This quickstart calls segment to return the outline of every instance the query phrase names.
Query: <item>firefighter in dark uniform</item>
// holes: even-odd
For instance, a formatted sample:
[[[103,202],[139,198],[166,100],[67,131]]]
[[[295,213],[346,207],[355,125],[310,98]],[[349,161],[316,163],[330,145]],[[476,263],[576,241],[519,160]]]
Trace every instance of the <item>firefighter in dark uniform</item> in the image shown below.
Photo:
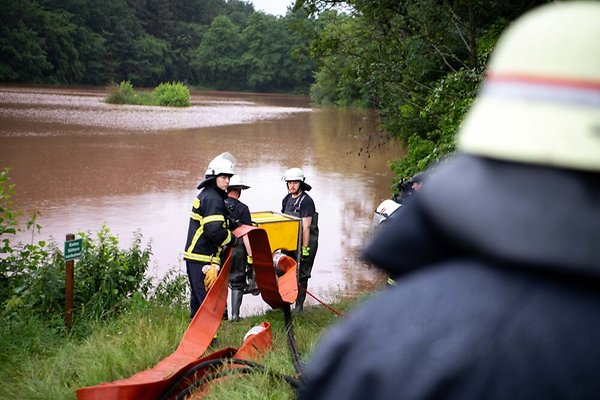
[[[184,255],[189,282],[191,287],[190,304],[191,318],[193,318],[215,280],[220,269],[222,249],[225,245],[235,245],[236,239],[227,228],[226,217],[227,212],[224,200],[227,196],[227,190],[231,176],[235,174],[233,167],[233,157],[228,153],[223,153],[212,160],[209,164],[204,179],[199,185],[200,192],[194,200],[191,213]]]
[[[236,244],[232,249],[232,259],[230,273],[231,303],[232,315],[232,320],[238,320],[243,297],[244,293],[251,293],[256,296],[259,293],[256,284],[253,266],[252,253],[247,236],[243,236],[242,240],[238,240]],[[252,225],[251,216],[248,206],[239,200],[242,191],[251,188],[243,183],[240,175],[233,175],[230,180],[228,191],[228,198],[224,199],[227,209],[230,229],[233,230],[242,225]]]
[[[300,287],[298,291],[298,296],[295,306],[295,310],[299,312],[303,310],[303,306],[306,295],[307,288],[318,246],[318,237],[319,233],[318,224],[318,216],[313,199],[306,193],[313,188],[305,182],[305,177],[301,168],[291,168],[286,171],[284,177],[288,191],[288,194],[282,199],[282,213],[302,218],[301,231],[301,255],[298,272],[298,283]]]

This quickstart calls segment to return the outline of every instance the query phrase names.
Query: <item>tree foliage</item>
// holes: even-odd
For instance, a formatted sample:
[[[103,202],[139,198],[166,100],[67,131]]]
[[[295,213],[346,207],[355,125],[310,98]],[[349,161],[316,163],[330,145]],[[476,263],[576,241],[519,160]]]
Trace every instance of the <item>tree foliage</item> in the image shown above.
[[[454,137],[463,116],[474,98],[483,76],[488,55],[503,28],[522,13],[546,1],[466,0],[445,1],[435,0],[348,0],[297,0],[294,8],[320,17],[327,25],[311,39],[311,55],[320,61],[315,83],[310,90],[315,101],[337,104],[367,104],[378,109],[381,116],[381,128],[407,144],[407,156],[393,164],[393,168],[399,181],[432,164],[454,150]]]
[[[304,39],[291,31],[289,21],[298,17],[292,14],[278,18],[255,11],[251,3],[240,0],[120,0],[105,1],[84,0],[0,0],[0,82],[14,82],[105,85],[115,82],[128,81],[137,86],[153,87],[162,82],[179,82],[208,88],[242,90],[279,91],[299,90],[306,93],[313,80],[313,63],[306,57],[295,58],[297,48],[305,45]]]

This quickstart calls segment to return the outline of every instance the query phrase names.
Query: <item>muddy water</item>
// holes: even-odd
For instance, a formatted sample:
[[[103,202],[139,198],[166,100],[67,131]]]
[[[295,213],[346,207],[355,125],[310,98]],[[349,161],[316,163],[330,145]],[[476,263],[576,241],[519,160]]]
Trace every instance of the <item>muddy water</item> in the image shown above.
[[[286,188],[280,177],[287,168],[297,166],[303,168],[320,216],[320,242],[309,290],[324,301],[341,292],[360,292],[381,285],[381,276],[362,262],[358,255],[368,237],[374,209],[388,195],[391,182],[389,163],[403,152],[397,143],[381,140],[376,130],[375,116],[371,111],[343,108],[313,108],[306,97],[212,92],[192,92],[192,107],[183,109],[108,105],[103,103],[104,90],[85,88],[0,87],[0,167],[10,166],[11,182],[16,184],[15,206],[28,214],[33,210],[40,211],[41,234],[35,234],[34,240],[53,239],[62,244],[66,233],[83,231],[95,233],[104,224],[118,236],[123,247],[129,247],[134,231],[140,231],[153,250],[151,273],[160,278],[170,267],[185,273],[182,251],[185,242],[189,213],[199,180],[213,156],[225,151],[233,153],[237,161],[237,171],[251,188],[243,192],[241,199],[254,211],[279,211]],[[258,297],[245,296],[242,314],[258,312],[267,308]],[[31,241],[31,232],[19,234],[20,241]]]

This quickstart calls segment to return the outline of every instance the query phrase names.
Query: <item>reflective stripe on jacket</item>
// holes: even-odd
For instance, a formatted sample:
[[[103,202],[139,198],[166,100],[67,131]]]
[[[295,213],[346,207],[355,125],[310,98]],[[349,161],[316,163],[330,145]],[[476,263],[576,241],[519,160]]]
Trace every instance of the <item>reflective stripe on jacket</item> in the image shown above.
[[[220,264],[220,256],[223,246],[229,243],[232,238],[231,233],[226,227],[226,210],[224,200],[226,193],[213,186],[209,186],[201,190],[194,202],[190,217],[187,239],[184,254],[184,260],[196,261],[206,263]]]

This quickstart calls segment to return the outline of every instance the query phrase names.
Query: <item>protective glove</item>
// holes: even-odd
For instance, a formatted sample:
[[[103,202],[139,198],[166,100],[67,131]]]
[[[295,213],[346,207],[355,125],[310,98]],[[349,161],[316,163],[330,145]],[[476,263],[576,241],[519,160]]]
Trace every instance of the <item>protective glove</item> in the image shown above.
[[[301,261],[305,261],[309,258],[310,254],[310,247],[306,246],[302,246],[301,251]]]
[[[204,282],[206,290],[207,292],[213,286],[216,281],[217,278],[220,270],[219,266],[215,264],[210,264],[212,265],[205,265],[202,269],[202,270],[205,275]]]

